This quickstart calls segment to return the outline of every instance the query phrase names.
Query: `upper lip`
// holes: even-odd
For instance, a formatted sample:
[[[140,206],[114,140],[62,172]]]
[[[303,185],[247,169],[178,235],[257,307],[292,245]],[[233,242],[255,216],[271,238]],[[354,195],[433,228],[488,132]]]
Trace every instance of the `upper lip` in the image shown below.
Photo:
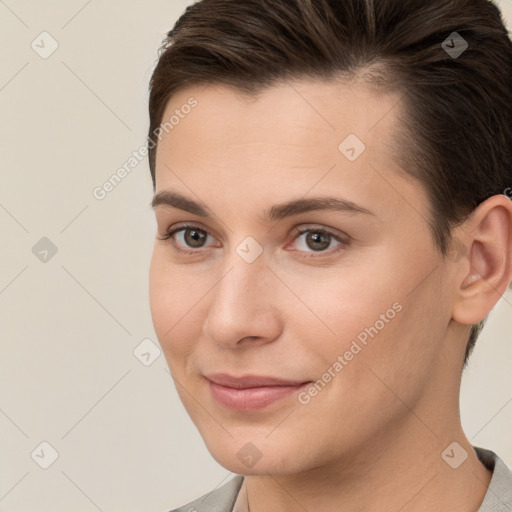
[[[241,389],[254,387],[275,386],[295,386],[303,384],[308,381],[298,380],[288,380],[270,376],[248,375],[236,377],[223,373],[217,373],[215,374],[204,375],[207,379],[217,384],[228,387]]]

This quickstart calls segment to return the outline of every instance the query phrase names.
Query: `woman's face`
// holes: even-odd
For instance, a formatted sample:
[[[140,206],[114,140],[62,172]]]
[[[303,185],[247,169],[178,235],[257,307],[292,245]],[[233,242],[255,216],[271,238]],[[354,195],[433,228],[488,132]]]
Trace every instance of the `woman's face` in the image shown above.
[[[285,474],[311,469],[378,446],[411,419],[410,409],[414,408],[420,430],[418,444],[433,437],[429,427],[447,399],[440,396],[440,380],[451,370],[443,354],[450,319],[450,268],[442,262],[429,233],[427,196],[422,186],[399,171],[385,140],[391,140],[401,104],[397,95],[378,96],[364,85],[301,81],[275,86],[252,98],[220,85],[190,87],[173,96],[162,119],[175,118],[159,143],[156,163],[157,231],[150,273],[151,310],[155,329],[183,404],[218,463],[239,474]],[[188,199],[177,204],[177,195]]]

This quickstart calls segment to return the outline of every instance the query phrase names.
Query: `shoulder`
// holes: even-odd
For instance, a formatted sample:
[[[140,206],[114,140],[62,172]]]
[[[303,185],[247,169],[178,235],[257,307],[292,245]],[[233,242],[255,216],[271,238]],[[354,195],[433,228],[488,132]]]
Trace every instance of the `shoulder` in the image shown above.
[[[232,512],[233,507],[243,482],[243,476],[237,475],[237,476],[219,488],[208,493],[188,504],[171,511],[169,512]]]
[[[512,472],[507,466],[494,452],[480,448],[474,447],[479,458],[484,465],[493,472],[488,489],[480,508],[477,512],[490,512],[507,511],[512,510]]]

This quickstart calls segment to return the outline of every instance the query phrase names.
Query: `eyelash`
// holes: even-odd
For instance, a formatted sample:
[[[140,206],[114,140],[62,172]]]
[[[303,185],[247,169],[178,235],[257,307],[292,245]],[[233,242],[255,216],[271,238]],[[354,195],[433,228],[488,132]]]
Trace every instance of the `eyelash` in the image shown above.
[[[309,251],[292,251],[295,252],[306,252],[307,256],[306,257],[316,258],[328,255],[333,255],[347,246],[349,242],[348,238],[345,240],[326,229],[320,228],[304,228],[300,229],[297,229],[297,235],[294,241],[305,233],[313,232],[322,234],[331,237],[341,244],[333,249],[315,252],[313,250],[310,254]],[[184,224],[170,231],[165,236],[157,238],[162,241],[169,241],[176,250],[184,254],[197,254],[203,250],[209,251],[205,249],[200,248],[196,249],[183,249],[177,245],[173,238],[176,233],[190,229],[198,230],[203,232],[212,237],[208,231],[194,224]]]

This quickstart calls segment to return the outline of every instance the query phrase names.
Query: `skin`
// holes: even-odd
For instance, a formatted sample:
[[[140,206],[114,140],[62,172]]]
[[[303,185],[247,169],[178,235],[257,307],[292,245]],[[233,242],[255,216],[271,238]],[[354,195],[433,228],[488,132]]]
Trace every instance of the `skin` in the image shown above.
[[[497,195],[482,203],[454,234],[465,249],[457,258],[443,258],[434,244],[428,225],[428,199],[423,186],[399,169],[387,144],[394,134],[402,105],[395,94],[382,95],[363,83],[302,81],[277,84],[253,98],[222,85],[190,86],[171,97],[164,120],[192,96],[199,102],[196,108],[159,142],[156,166],[156,193],[172,190],[204,205],[212,215],[206,218],[168,206],[155,206],[157,231],[150,271],[150,299],[154,326],[182,402],[215,460],[231,471],[246,476],[242,492],[248,494],[251,512],[321,510],[343,510],[477,511],[492,475],[479,461],[462,430],[459,417],[459,391],[463,357],[470,326],[485,317],[500,298],[512,278],[512,200]],[[253,374],[308,381],[317,381],[366,327],[372,327],[395,302],[403,307],[323,389],[304,406],[294,395],[253,413],[228,410],[212,398],[205,373],[222,372],[237,376]],[[272,222],[262,216],[271,206],[295,199],[327,196],[343,197],[374,213],[314,211]],[[186,221],[209,233],[202,248],[188,245],[183,230],[174,236],[175,245],[159,238]],[[347,244],[328,237],[331,242],[323,252],[295,230],[303,227],[329,230]],[[351,132],[364,142],[366,150],[352,163],[337,148]],[[453,470],[440,455],[454,441],[469,454],[467,460]],[[235,250],[250,235],[264,251],[253,263],[247,263]],[[237,457],[238,451],[250,441],[262,456],[251,468]],[[176,247],[197,252],[182,254]]]

